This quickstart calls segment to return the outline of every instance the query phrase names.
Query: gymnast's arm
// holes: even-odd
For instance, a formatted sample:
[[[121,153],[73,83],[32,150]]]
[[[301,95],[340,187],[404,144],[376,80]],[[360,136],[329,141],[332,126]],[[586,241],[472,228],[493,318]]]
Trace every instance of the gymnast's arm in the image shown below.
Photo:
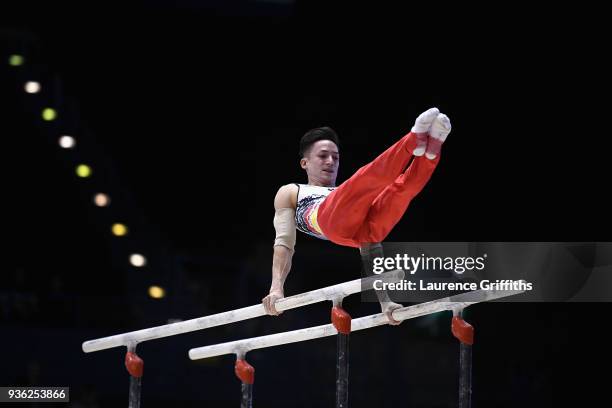
[[[271,315],[277,315],[281,313],[275,310],[274,303],[284,297],[284,283],[290,271],[291,267],[292,258],[294,251],[296,230],[295,221],[295,213],[297,198],[297,186],[292,184],[281,187],[278,191],[274,201],[275,212],[274,223],[276,234],[273,257],[272,270],[272,280],[270,290],[268,295],[261,300],[267,313]]]

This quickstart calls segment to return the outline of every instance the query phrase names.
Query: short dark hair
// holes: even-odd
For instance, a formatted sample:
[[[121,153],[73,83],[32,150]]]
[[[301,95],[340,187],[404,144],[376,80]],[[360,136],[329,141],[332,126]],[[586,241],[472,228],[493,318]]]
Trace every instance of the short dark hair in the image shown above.
[[[306,132],[300,141],[299,152],[300,158],[304,157],[314,143],[320,140],[329,140],[335,143],[339,148],[340,144],[339,138],[336,133],[332,128],[326,126],[312,129]]]

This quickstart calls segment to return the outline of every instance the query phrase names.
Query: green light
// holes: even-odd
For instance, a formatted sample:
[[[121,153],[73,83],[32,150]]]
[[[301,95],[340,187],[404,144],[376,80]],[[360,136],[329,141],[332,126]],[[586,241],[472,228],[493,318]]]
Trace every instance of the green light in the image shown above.
[[[42,113],[42,118],[46,121],[52,121],[57,118],[57,113],[54,109],[50,108],[45,108]]]
[[[90,176],[92,172],[91,168],[87,165],[83,164],[79,164],[76,169],[76,173],[78,176],[82,178],[86,178]]]
[[[23,65],[24,61],[24,60],[23,56],[15,54],[14,54],[9,57],[9,65],[14,66],[19,66]]]

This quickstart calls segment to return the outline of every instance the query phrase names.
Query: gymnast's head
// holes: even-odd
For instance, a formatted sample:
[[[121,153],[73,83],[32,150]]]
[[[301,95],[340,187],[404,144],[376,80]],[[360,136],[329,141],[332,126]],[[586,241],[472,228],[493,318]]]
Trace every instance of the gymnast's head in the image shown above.
[[[300,141],[300,166],[306,171],[308,178],[308,184],[330,187],[335,186],[339,163],[339,139],[335,131],[329,127],[320,127],[307,131]]]

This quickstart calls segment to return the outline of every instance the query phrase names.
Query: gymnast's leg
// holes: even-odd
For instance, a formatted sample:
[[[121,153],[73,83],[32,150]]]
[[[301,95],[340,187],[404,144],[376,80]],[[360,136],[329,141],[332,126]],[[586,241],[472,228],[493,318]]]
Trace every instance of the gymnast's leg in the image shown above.
[[[356,235],[360,230],[370,211],[370,207],[379,195],[403,173],[413,155],[425,153],[424,141],[433,121],[439,113],[438,108],[431,108],[417,118],[411,132],[405,136],[371,162],[361,168],[352,176],[331,193],[320,206],[318,212],[319,225],[326,236],[333,242],[343,245],[359,247],[359,242],[355,241]]]

